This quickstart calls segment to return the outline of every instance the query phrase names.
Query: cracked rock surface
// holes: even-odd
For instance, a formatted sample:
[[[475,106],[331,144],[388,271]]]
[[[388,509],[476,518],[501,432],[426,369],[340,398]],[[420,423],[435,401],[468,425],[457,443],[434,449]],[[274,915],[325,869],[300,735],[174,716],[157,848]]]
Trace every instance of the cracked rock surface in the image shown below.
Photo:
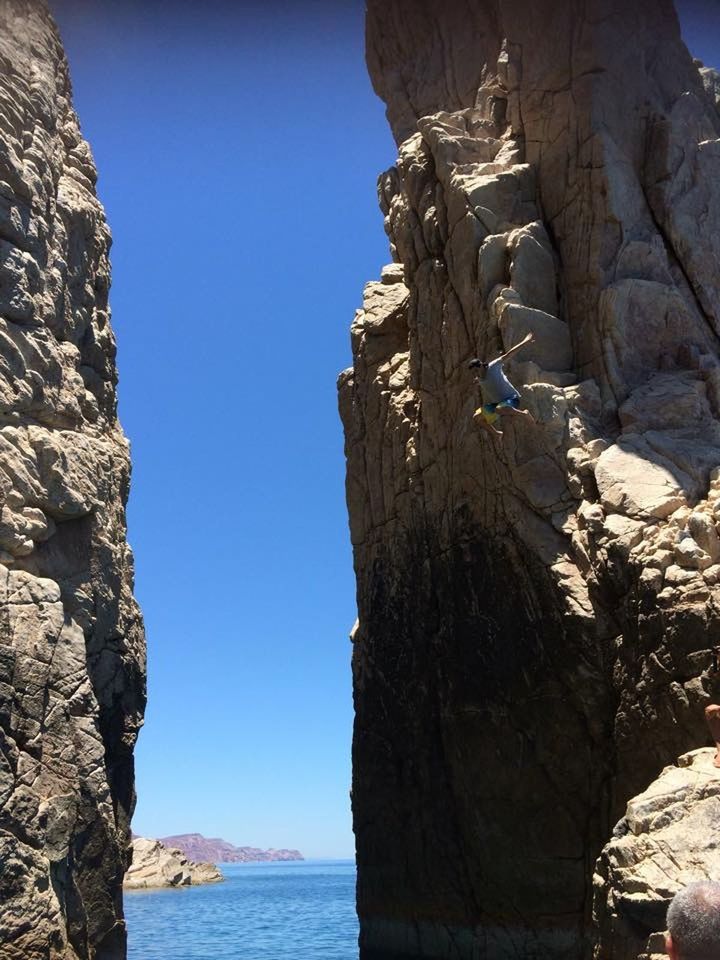
[[[123,884],[125,889],[143,889],[169,887],[182,887],[223,881],[224,877],[214,864],[207,862],[196,862],[189,860],[182,850],[172,847],[167,847],[158,840],[137,837],[132,840],[132,859]]]
[[[115,349],[108,308],[110,234],[95,192],[96,170],[71,105],[68,69],[55,26],[43,0],[2,0],[0,7],[0,955],[6,960],[121,960],[126,956],[121,889],[128,858],[129,821],[134,805],[133,749],[144,709],[145,661],[143,623],[132,595],[133,561],[126,540],[125,509],[130,474],[129,449],[116,417]]]
[[[691,883],[716,879],[720,873],[720,851],[717,844],[717,834],[720,823],[720,771],[713,763],[715,749],[700,749],[681,756],[675,765],[668,766],[646,790],[628,803],[625,815],[616,827],[612,839],[605,847],[596,865],[595,884],[596,888],[595,917],[598,928],[597,960],[607,957],[619,960],[658,960],[665,955],[664,937],[667,908],[675,894]]]
[[[710,649],[719,639],[720,525],[720,238],[720,118],[708,78],[684,47],[670,0],[479,0],[369,0],[366,55],[374,87],[385,103],[398,148],[398,162],[379,178],[379,197],[393,261],[367,288],[351,329],[354,366],[339,376],[340,407],[346,435],[347,493],[360,614],[354,640],[353,802],[362,958],[573,958],[592,952],[592,866],[626,805],[676,756],[707,741],[702,709],[714,693]],[[477,429],[471,416],[479,401],[466,363],[473,356],[491,359],[532,331],[536,339],[506,366],[538,424],[504,417],[502,441]]]

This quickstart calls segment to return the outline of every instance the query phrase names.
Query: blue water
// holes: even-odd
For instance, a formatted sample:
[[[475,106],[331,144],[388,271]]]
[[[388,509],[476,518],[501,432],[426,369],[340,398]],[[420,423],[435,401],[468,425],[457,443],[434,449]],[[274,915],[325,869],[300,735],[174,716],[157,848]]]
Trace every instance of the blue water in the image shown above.
[[[220,865],[227,880],[223,883],[188,888],[151,891],[127,891],[124,898],[128,935],[128,960],[305,960],[358,960],[358,926],[355,910],[355,864],[350,861],[306,861],[286,864],[234,864]]]

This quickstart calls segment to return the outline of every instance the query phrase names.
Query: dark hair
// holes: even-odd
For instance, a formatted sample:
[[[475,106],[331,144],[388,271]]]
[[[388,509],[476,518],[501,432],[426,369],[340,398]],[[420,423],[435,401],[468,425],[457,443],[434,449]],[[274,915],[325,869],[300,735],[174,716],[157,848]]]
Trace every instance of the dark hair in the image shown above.
[[[713,960],[720,955],[720,883],[709,881],[691,883],[676,895],[669,906],[667,914],[667,927],[681,960]]]

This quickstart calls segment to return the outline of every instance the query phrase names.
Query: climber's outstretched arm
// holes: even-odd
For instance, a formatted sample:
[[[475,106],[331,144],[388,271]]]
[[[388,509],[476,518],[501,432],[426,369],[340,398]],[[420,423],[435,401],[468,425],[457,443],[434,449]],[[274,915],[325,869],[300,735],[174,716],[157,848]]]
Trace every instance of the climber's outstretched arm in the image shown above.
[[[522,340],[507,351],[498,358],[499,360],[504,361],[527,344],[533,342],[534,336],[532,332],[529,332]]]

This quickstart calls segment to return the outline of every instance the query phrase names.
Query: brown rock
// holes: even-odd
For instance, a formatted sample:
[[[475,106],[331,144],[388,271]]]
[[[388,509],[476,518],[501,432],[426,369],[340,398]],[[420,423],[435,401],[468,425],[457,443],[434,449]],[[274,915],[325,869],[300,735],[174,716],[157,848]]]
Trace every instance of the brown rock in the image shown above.
[[[591,866],[626,804],[678,754],[705,741],[702,714],[716,680],[704,674],[718,636],[718,587],[712,572],[715,542],[705,517],[719,520],[720,396],[718,264],[720,117],[686,48],[670,0],[599,1],[582,14],[570,1],[369,0],[367,26],[367,63],[398,142],[399,162],[380,178],[379,195],[400,289],[385,307],[372,286],[353,326],[353,367],[340,377],[340,406],[346,437],[348,503],[358,589],[359,624],[352,646],[356,706],[353,799],[362,956],[578,958],[591,937]],[[472,356],[491,359],[531,328],[539,351],[507,366],[538,426],[506,417],[502,441],[476,430],[471,418],[479,402],[465,365]]]
[[[96,170],[71,105],[67,64],[53,23],[43,0],[4,0],[0,5],[0,583],[0,954],[4,960],[120,960],[126,955],[121,883],[128,860],[129,822],[134,806],[133,748],[144,709],[145,657],[143,623],[132,595],[133,559],[126,541],[125,511],[130,473],[128,446],[116,417],[115,345],[108,318],[109,232],[95,190]]]

